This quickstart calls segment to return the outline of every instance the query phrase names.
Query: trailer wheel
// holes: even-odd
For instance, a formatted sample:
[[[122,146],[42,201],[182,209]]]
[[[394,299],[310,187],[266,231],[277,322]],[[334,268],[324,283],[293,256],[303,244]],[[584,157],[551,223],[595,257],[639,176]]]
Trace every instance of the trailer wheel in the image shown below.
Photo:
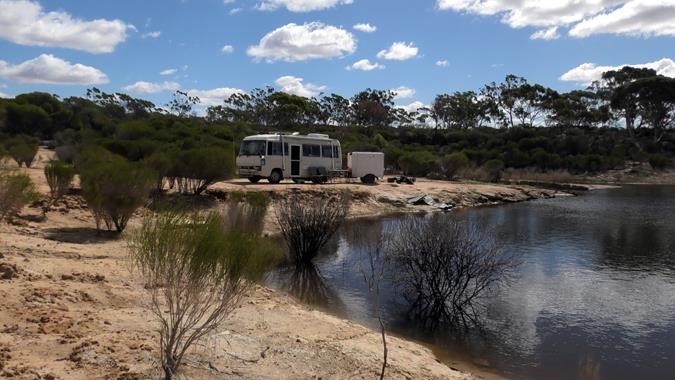
[[[362,183],[367,184],[374,184],[376,180],[376,177],[372,174],[368,174],[360,178]]]
[[[276,184],[280,183],[283,178],[281,171],[277,169],[273,170],[268,178],[268,182],[272,184]]]
[[[257,176],[252,176],[254,177],[249,177],[248,180],[252,183],[258,183],[261,179],[261,177]]]

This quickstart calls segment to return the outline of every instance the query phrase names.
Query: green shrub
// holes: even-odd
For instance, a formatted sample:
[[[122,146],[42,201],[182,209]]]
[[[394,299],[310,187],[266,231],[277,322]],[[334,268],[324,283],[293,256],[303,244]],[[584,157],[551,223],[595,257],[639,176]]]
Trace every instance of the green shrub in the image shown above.
[[[8,153],[20,167],[24,164],[27,168],[31,166],[38,152],[38,141],[35,139],[28,136],[19,135],[8,140],[5,144]]]
[[[81,159],[80,178],[83,195],[96,221],[97,230],[101,228],[102,221],[109,230],[114,226],[118,232],[122,232],[135,211],[145,203],[151,190],[155,184],[156,173],[140,163],[132,163],[121,157],[110,154],[99,157],[92,157],[90,153]]]
[[[213,183],[231,178],[235,171],[234,156],[232,151],[228,149],[217,147],[209,147],[207,148],[196,148],[180,152],[175,159],[173,167],[169,172],[169,176],[174,178],[179,188],[182,193],[192,193],[196,195],[200,194],[208,188]]]
[[[45,166],[44,171],[46,179],[50,189],[50,204],[45,208],[45,212],[57,201],[68,192],[75,174],[74,166],[58,161],[51,161]]]
[[[155,171],[157,175],[156,182],[156,191],[161,193],[163,191],[168,175],[172,169],[174,162],[171,155],[177,153],[174,151],[158,150],[151,155],[145,158],[144,161],[147,166]]]
[[[663,170],[669,167],[672,163],[671,159],[668,157],[662,154],[653,154],[651,155],[650,155],[648,160],[651,167],[657,170]]]
[[[406,152],[398,160],[399,165],[405,174],[415,176],[424,176],[436,170],[437,158],[433,153],[426,151],[415,151],[413,152]]]
[[[38,194],[33,183],[28,175],[22,173],[0,172],[0,222],[9,217],[13,216],[21,210],[26,205],[38,199]]]
[[[166,380],[174,378],[188,349],[204,337],[215,332],[236,308],[244,296],[250,292],[266,271],[279,261],[280,252],[272,242],[256,234],[228,228],[222,215],[214,213],[205,216],[197,213],[168,211],[144,219],[142,226],[131,234],[129,244],[132,263],[147,285],[146,289],[151,297],[150,309],[157,320],[159,333],[160,363]]]
[[[490,160],[485,163],[482,167],[486,172],[488,176],[488,180],[492,182],[496,182],[500,180],[502,176],[504,168],[504,162],[495,158],[494,160]]]
[[[439,159],[439,167],[441,172],[447,179],[451,179],[455,177],[459,171],[467,167],[470,163],[469,159],[465,153],[460,152],[456,152]]]

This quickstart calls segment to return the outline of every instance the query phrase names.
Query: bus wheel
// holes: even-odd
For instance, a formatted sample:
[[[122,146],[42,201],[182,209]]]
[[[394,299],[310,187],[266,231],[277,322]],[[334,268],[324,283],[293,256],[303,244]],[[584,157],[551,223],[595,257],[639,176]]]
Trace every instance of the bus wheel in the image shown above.
[[[258,183],[261,179],[261,177],[257,176],[253,176],[255,177],[249,177],[248,180],[252,183]]]
[[[374,184],[376,180],[376,177],[372,174],[368,174],[360,178],[362,183],[367,184]]]
[[[268,182],[272,184],[277,184],[281,182],[282,178],[282,174],[278,169],[274,169],[276,170],[273,170],[268,178]]]

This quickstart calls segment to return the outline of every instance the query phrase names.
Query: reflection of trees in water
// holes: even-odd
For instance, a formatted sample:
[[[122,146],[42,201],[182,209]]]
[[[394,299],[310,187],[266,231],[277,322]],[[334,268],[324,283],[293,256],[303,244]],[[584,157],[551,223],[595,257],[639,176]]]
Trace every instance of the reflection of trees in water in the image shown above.
[[[303,302],[311,305],[329,307],[342,311],[342,303],[338,294],[330,287],[326,283],[318,268],[313,264],[309,263],[300,265],[290,265],[280,268],[277,273],[280,287]]]
[[[667,232],[658,226],[650,223],[637,226],[618,220],[605,224],[599,232],[600,255],[599,259],[601,263],[618,269],[633,268],[637,265],[650,267],[668,265],[672,266],[674,262],[670,254],[675,246],[675,235]]]

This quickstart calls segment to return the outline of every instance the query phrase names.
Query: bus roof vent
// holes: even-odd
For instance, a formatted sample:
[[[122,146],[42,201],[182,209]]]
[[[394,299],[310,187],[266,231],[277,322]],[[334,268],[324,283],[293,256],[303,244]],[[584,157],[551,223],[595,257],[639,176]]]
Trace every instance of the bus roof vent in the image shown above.
[[[306,136],[311,137],[320,138],[324,138],[328,139],[329,137],[329,136],[325,134],[314,133],[310,133]]]

